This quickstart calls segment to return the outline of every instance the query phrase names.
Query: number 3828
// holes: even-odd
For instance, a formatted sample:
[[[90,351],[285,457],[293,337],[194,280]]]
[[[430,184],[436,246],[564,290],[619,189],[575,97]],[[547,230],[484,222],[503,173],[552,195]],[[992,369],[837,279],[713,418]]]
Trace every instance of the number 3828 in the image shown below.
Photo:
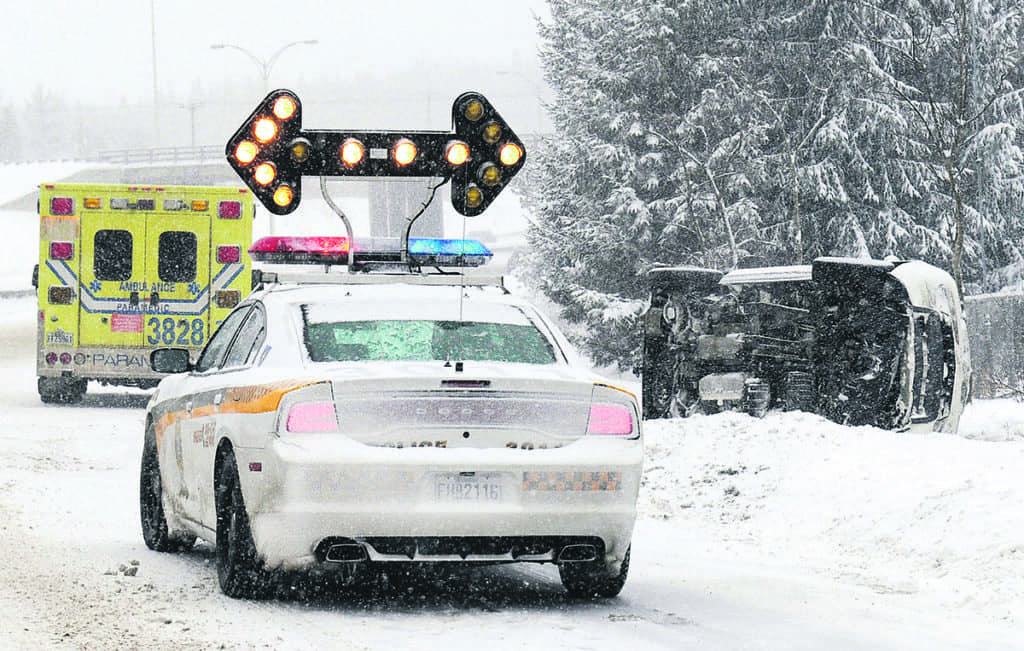
[[[203,345],[205,334],[205,323],[203,319],[198,318],[190,320],[182,318],[177,319],[170,317],[151,317],[147,323],[148,332],[147,339],[149,344],[179,345],[184,346],[190,345],[197,346]]]

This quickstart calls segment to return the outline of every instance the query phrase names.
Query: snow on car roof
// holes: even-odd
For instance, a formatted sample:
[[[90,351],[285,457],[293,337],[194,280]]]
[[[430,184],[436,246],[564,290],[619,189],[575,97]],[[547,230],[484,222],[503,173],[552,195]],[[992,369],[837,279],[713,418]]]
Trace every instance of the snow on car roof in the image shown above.
[[[307,319],[315,322],[395,319],[400,320],[485,321],[524,325],[531,323],[524,310],[530,306],[529,302],[505,294],[494,288],[408,285],[402,283],[381,285],[281,286],[267,293],[263,300],[279,300],[294,305],[305,305]]]

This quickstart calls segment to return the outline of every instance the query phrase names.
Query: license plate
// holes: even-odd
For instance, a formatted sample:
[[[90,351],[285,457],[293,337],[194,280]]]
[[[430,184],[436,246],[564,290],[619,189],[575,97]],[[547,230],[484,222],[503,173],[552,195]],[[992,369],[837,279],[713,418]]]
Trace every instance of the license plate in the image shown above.
[[[441,503],[498,503],[502,501],[504,496],[503,484],[499,476],[492,475],[454,474],[436,475],[434,483],[434,501]]]

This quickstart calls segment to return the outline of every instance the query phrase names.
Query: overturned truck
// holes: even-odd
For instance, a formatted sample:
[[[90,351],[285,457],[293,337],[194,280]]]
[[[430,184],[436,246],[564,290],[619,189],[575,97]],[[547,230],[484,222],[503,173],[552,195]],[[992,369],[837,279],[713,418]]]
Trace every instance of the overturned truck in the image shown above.
[[[970,360],[965,322],[954,282],[949,274],[924,262],[831,258],[818,258],[810,265],[739,269],[728,273],[696,267],[655,268],[649,272],[650,304],[643,317],[643,408],[645,418],[668,418],[735,408],[760,417],[770,409],[799,410],[816,413],[842,424],[874,426],[892,430],[955,431],[970,388]]]

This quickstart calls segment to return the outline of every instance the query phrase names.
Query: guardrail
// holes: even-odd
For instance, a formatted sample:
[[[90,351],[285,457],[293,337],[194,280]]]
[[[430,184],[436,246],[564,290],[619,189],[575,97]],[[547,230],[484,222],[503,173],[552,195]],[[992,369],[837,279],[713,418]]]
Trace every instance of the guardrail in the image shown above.
[[[101,151],[97,155],[96,159],[101,162],[116,164],[170,163],[204,160],[224,159],[224,147],[219,145],[205,145],[190,147],[168,147],[144,149],[129,149]]]

